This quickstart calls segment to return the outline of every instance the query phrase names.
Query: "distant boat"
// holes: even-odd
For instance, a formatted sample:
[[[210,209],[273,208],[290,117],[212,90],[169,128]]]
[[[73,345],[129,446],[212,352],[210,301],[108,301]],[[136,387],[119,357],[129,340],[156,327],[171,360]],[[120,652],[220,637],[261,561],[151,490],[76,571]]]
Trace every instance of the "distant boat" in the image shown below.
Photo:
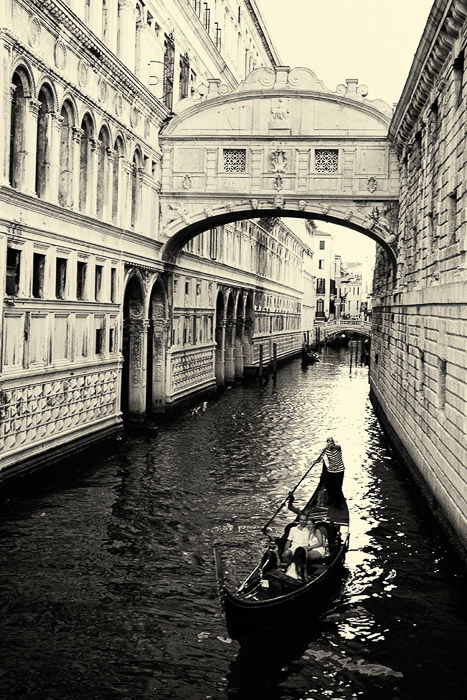
[[[313,345],[303,343],[302,348],[302,360],[307,363],[312,364],[320,361],[320,358]]]
[[[271,630],[284,622],[293,620],[305,613],[318,613],[322,610],[323,604],[333,592],[333,585],[339,580],[349,541],[349,514],[345,498],[338,508],[318,505],[327,500],[327,493],[321,481],[303,511],[312,515],[319,526],[326,531],[327,546],[326,555],[319,563],[313,562],[307,581],[303,583],[285,574],[282,568],[269,570],[265,573],[267,562],[256,566],[245,581],[233,593],[228,589],[224,582],[223,566],[219,553],[215,550],[217,579],[222,604],[225,614],[228,633],[232,639],[242,641]],[[286,543],[290,525],[285,528],[282,537],[276,540],[280,555]]]

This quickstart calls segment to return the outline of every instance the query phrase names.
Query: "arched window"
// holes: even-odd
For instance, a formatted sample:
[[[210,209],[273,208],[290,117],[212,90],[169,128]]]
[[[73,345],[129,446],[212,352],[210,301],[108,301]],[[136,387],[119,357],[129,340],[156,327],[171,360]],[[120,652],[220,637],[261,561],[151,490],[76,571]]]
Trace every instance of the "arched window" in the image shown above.
[[[90,209],[90,184],[92,170],[91,151],[93,143],[92,137],[93,131],[91,117],[87,113],[84,117],[81,124],[81,132],[82,130],[80,149],[80,188],[79,205],[81,211],[86,212]]]
[[[21,181],[21,176],[25,152],[25,130],[26,108],[26,97],[29,96],[29,85],[23,70],[19,69],[14,74],[11,82],[12,86],[11,114],[10,131],[9,175],[9,184],[13,187],[18,187]]]
[[[98,158],[97,181],[97,216],[102,219],[104,215],[104,210],[108,188],[107,186],[109,174],[109,162],[110,138],[108,130],[104,125],[99,132],[98,145]]]
[[[121,160],[124,154],[124,149],[121,137],[117,137],[114,145],[113,154],[112,192],[112,220],[114,224],[119,224],[119,198],[123,193],[120,191],[122,190],[121,175],[122,171],[121,166]]]
[[[42,198],[46,195],[48,182],[50,161],[50,124],[51,114],[53,110],[53,98],[51,90],[48,85],[43,85],[38,96],[38,100],[40,104],[37,123],[36,171],[36,177],[35,190],[38,197]]]
[[[73,109],[70,102],[66,101],[63,105],[61,111],[62,120],[60,134],[60,154],[59,165],[60,169],[59,188],[59,204],[64,207],[70,206],[72,199],[72,183],[73,161],[73,128],[74,124]]]
[[[140,152],[137,150],[134,154],[132,164],[132,171],[131,175],[132,179],[131,194],[132,192],[131,211],[131,226],[136,228],[139,222],[140,210],[140,198],[141,194],[140,175],[140,170],[142,166],[142,160]]]

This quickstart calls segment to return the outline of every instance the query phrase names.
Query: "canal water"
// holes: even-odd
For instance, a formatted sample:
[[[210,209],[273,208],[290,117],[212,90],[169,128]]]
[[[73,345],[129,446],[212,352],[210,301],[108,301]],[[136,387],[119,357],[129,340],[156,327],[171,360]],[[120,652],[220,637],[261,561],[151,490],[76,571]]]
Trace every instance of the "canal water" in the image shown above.
[[[356,698],[398,700],[460,698],[465,687],[465,580],[400,464],[386,442],[370,405],[367,368],[349,368],[349,351],[325,351],[319,364],[303,369],[299,360],[280,368],[276,386],[250,383],[232,388],[149,435],[123,438],[115,455],[83,464],[80,471],[71,475],[64,466],[62,478],[3,503],[0,518],[0,697],[4,699],[59,700],[134,698],[195,700],[254,699]],[[351,513],[351,543],[341,584],[318,621],[302,620],[281,641],[243,649],[228,638],[216,596],[212,551],[215,544],[221,548],[231,582],[243,581],[262,548],[261,526],[321,450],[329,434],[341,443],[346,464],[345,491]],[[312,472],[297,492],[297,504],[306,501],[319,474]],[[285,513],[277,527],[289,519]]]

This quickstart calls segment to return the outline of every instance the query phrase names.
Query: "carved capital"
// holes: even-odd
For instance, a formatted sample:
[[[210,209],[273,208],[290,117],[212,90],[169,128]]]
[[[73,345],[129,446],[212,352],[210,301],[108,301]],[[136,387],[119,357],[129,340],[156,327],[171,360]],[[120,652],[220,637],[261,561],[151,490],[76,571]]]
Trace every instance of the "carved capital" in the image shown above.
[[[74,141],[78,144],[80,144],[85,132],[81,129],[80,128],[72,127],[72,137]]]
[[[33,98],[32,97],[29,101],[29,108],[32,114],[36,117],[38,116],[41,105],[40,101]]]

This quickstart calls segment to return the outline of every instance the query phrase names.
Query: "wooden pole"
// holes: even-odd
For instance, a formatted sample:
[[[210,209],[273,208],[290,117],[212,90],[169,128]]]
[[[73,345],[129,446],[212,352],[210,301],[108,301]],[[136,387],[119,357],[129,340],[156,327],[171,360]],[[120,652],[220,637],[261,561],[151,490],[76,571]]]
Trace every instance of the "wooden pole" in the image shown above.
[[[276,381],[277,373],[277,344],[273,342],[273,364],[272,368],[273,374],[273,378],[274,382]]]
[[[258,374],[260,382],[262,381],[263,375],[263,344],[260,344],[259,349],[259,369]]]

